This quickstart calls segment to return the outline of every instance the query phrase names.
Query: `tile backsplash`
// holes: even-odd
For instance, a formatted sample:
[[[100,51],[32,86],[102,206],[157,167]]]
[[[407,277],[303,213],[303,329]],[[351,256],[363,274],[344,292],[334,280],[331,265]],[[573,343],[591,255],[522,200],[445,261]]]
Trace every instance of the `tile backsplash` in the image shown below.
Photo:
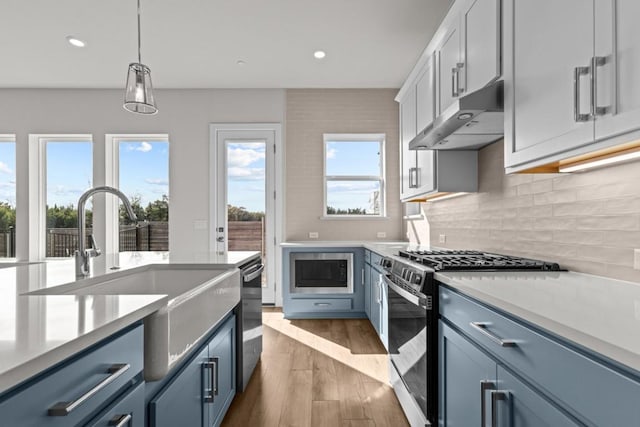
[[[640,270],[633,270],[634,248],[640,249],[640,161],[590,171],[570,174],[524,174],[504,175],[503,142],[498,142],[482,149],[479,155],[479,192],[439,201],[423,203],[421,209],[427,219],[407,220],[407,234],[410,240],[442,247],[486,250],[553,261],[570,270],[614,278],[640,282]],[[440,236],[445,235],[446,243],[440,243]]]

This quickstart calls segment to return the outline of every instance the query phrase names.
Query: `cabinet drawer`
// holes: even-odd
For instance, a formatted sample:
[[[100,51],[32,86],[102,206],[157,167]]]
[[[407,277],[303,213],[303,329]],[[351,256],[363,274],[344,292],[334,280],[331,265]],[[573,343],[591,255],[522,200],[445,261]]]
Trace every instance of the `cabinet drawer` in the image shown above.
[[[370,263],[371,259],[371,256],[372,252],[368,250],[365,250],[365,263]]]
[[[324,311],[347,311],[352,309],[352,300],[348,298],[343,298],[341,299],[300,299],[294,300],[295,304],[295,310],[303,312]]]
[[[145,390],[144,383],[140,383],[139,385],[116,401],[89,423],[88,422],[87,427],[112,427],[116,426],[129,427],[145,427]]]
[[[459,329],[502,362],[551,398],[574,412],[576,416],[589,424],[600,426],[617,426],[640,425],[640,384],[633,380],[611,369],[593,358],[584,355],[555,340],[542,335],[526,326],[510,319],[466,297],[441,286],[440,291],[440,313],[442,317]],[[496,340],[511,340],[514,346],[501,346]],[[484,328],[473,327],[472,322],[483,324]]]
[[[117,393],[130,385],[143,370],[143,326],[141,325],[115,338],[109,338],[103,343],[76,358],[70,360],[19,388],[0,403],[0,414],[2,425],[27,427],[32,426],[62,426],[66,427],[86,422],[96,411],[102,408]],[[49,415],[50,410],[60,402],[82,402],[67,410],[68,415]]]

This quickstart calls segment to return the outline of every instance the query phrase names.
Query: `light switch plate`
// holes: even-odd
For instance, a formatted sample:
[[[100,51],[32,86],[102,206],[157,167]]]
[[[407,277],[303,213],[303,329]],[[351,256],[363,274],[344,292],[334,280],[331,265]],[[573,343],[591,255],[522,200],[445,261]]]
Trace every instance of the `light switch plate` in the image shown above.
[[[309,232],[309,238],[311,239],[315,239],[319,238],[319,233],[317,232]]]
[[[386,232],[382,231],[378,231],[376,234],[376,237],[380,239],[385,238],[386,238]]]
[[[446,235],[444,234],[440,234],[439,237],[439,243],[446,243]]]

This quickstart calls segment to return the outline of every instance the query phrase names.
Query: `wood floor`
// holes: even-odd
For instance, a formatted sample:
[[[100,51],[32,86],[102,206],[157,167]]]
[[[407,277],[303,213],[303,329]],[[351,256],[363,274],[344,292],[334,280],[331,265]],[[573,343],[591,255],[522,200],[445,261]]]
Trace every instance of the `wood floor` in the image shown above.
[[[285,320],[280,310],[266,308],[263,312],[264,337],[262,357],[244,393],[237,395],[221,425],[227,427],[266,426],[361,427],[386,426],[401,427],[409,425],[393,391],[388,382],[387,355],[368,319],[310,320]]]

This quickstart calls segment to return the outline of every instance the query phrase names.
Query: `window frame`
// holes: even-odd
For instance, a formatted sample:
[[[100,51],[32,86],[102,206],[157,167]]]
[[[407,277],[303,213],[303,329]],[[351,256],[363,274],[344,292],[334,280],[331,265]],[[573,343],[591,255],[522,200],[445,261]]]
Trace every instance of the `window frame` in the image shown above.
[[[387,219],[386,198],[386,157],[385,153],[386,143],[386,133],[325,133],[323,136],[323,211],[320,218],[329,220],[338,219],[356,219],[360,220],[365,219]],[[327,160],[328,142],[378,142],[380,145],[380,175],[367,176],[363,175],[327,175]],[[364,215],[360,214],[356,215],[342,214],[328,214],[327,209],[328,183],[332,181],[378,181],[380,186],[380,210],[379,214]]]

